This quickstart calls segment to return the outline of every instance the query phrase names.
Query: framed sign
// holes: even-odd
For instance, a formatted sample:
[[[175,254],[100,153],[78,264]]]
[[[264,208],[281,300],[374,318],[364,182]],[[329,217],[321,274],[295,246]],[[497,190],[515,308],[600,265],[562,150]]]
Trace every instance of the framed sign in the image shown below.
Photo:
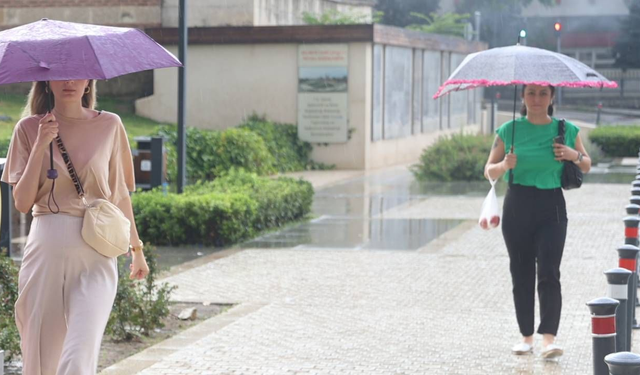
[[[305,44],[299,46],[298,53],[298,133],[301,140],[313,143],[345,143],[348,139],[348,44]]]

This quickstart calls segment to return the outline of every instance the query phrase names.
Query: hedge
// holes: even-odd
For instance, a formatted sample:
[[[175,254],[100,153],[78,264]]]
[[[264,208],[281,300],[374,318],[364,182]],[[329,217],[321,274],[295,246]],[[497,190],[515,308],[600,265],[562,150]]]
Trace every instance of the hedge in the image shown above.
[[[280,172],[285,172],[305,170],[312,162],[310,158],[312,147],[310,143],[303,141],[299,139],[296,125],[276,123],[266,120],[266,118],[253,115],[238,127],[238,128],[249,130],[260,136],[263,140],[269,151],[275,160],[275,168]]]
[[[602,126],[592,130],[589,134],[590,140],[598,145],[608,156],[615,157],[634,157],[638,155],[640,144],[640,126]]]
[[[186,188],[184,194],[179,195],[171,193],[165,194],[159,190],[134,194],[132,199],[135,216],[141,238],[152,239],[153,244],[164,245],[197,244],[219,246],[227,246],[254,236],[263,230],[278,227],[288,222],[303,218],[310,212],[313,195],[313,189],[308,182],[286,178],[272,179],[243,171],[233,170],[212,182],[203,182]]]
[[[260,136],[249,130],[232,128],[222,131],[207,131],[189,127],[186,131],[187,155],[186,154],[187,175],[189,182],[204,181],[212,180],[229,170],[233,168],[239,168],[261,175],[267,175],[276,172],[274,159]],[[174,127],[164,126],[160,128],[159,134],[167,138],[167,172],[169,181],[176,181],[177,171],[177,134]]]
[[[439,138],[435,144],[425,149],[421,155],[419,163],[410,168],[417,180],[426,181],[472,181],[484,179],[484,167],[488,158],[493,140],[492,136],[456,134]]]

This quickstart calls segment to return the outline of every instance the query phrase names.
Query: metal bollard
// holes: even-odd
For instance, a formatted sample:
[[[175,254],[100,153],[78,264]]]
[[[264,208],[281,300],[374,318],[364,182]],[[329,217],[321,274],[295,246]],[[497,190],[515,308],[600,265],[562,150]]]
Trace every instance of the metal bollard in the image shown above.
[[[626,351],[623,352],[613,353],[606,356],[604,360],[608,367],[610,375],[640,375],[640,355]]]
[[[588,302],[587,305],[590,309],[592,320],[593,356],[593,375],[608,375],[608,368],[604,360],[606,356],[616,351],[616,320],[615,315],[619,302],[610,298],[603,297]]]
[[[638,215],[640,211],[640,205],[636,204],[630,204],[626,206],[625,207],[626,213],[629,215]]]
[[[635,187],[640,187],[640,180],[636,180],[632,181],[632,186]]]
[[[636,274],[637,270],[636,266],[637,262],[638,253],[640,250],[638,247],[632,245],[626,244],[617,249],[619,256],[619,267],[629,270],[632,274],[629,279],[627,299],[627,313],[626,342],[629,343],[629,347],[631,347],[631,332],[634,321],[635,303],[630,303],[635,300],[637,290],[636,286],[637,280]]]
[[[619,301],[619,306],[616,311],[616,351],[626,351],[630,350],[627,339],[627,314],[628,282],[629,278],[632,274],[632,272],[626,269],[620,268],[614,268],[603,272],[606,276],[608,284],[607,298],[608,297]]]
[[[640,217],[636,216],[629,216],[622,218],[625,226],[625,244],[633,245],[638,247],[638,227],[640,223]]]
[[[635,196],[640,196],[640,187],[632,187],[631,190],[631,194]]]

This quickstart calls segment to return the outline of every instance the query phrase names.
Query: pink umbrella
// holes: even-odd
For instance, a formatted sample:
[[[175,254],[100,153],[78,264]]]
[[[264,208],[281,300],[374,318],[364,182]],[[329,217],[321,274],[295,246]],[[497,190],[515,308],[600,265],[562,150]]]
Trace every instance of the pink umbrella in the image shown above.
[[[42,20],[0,32],[0,84],[23,82],[80,79],[108,79],[130,73],[159,68],[182,66],[178,59],[139,29],[99,26],[42,19]]]
[[[565,55],[542,49],[518,45],[514,46],[495,48],[468,55],[458,67],[444,83],[433,97],[435,99],[454,91],[464,90],[477,87],[517,85],[531,84],[578,88],[582,87],[617,88],[617,83],[609,80],[588,66],[577,60]]]

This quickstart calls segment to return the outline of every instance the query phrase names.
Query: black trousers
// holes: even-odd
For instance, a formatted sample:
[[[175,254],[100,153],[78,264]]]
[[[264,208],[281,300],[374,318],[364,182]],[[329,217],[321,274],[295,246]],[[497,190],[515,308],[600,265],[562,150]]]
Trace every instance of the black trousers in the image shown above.
[[[560,267],[566,236],[567,224],[566,205],[561,188],[546,190],[514,184],[508,189],[503,206],[502,231],[510,259],[510,269],[513,285],[513,294],[517,319],[521,334],[526,337],[534,334],[535,287],[537,274],[537,287],[539,299],[541,321],[537,333],[557,335],[562,305],[560,278]]]

